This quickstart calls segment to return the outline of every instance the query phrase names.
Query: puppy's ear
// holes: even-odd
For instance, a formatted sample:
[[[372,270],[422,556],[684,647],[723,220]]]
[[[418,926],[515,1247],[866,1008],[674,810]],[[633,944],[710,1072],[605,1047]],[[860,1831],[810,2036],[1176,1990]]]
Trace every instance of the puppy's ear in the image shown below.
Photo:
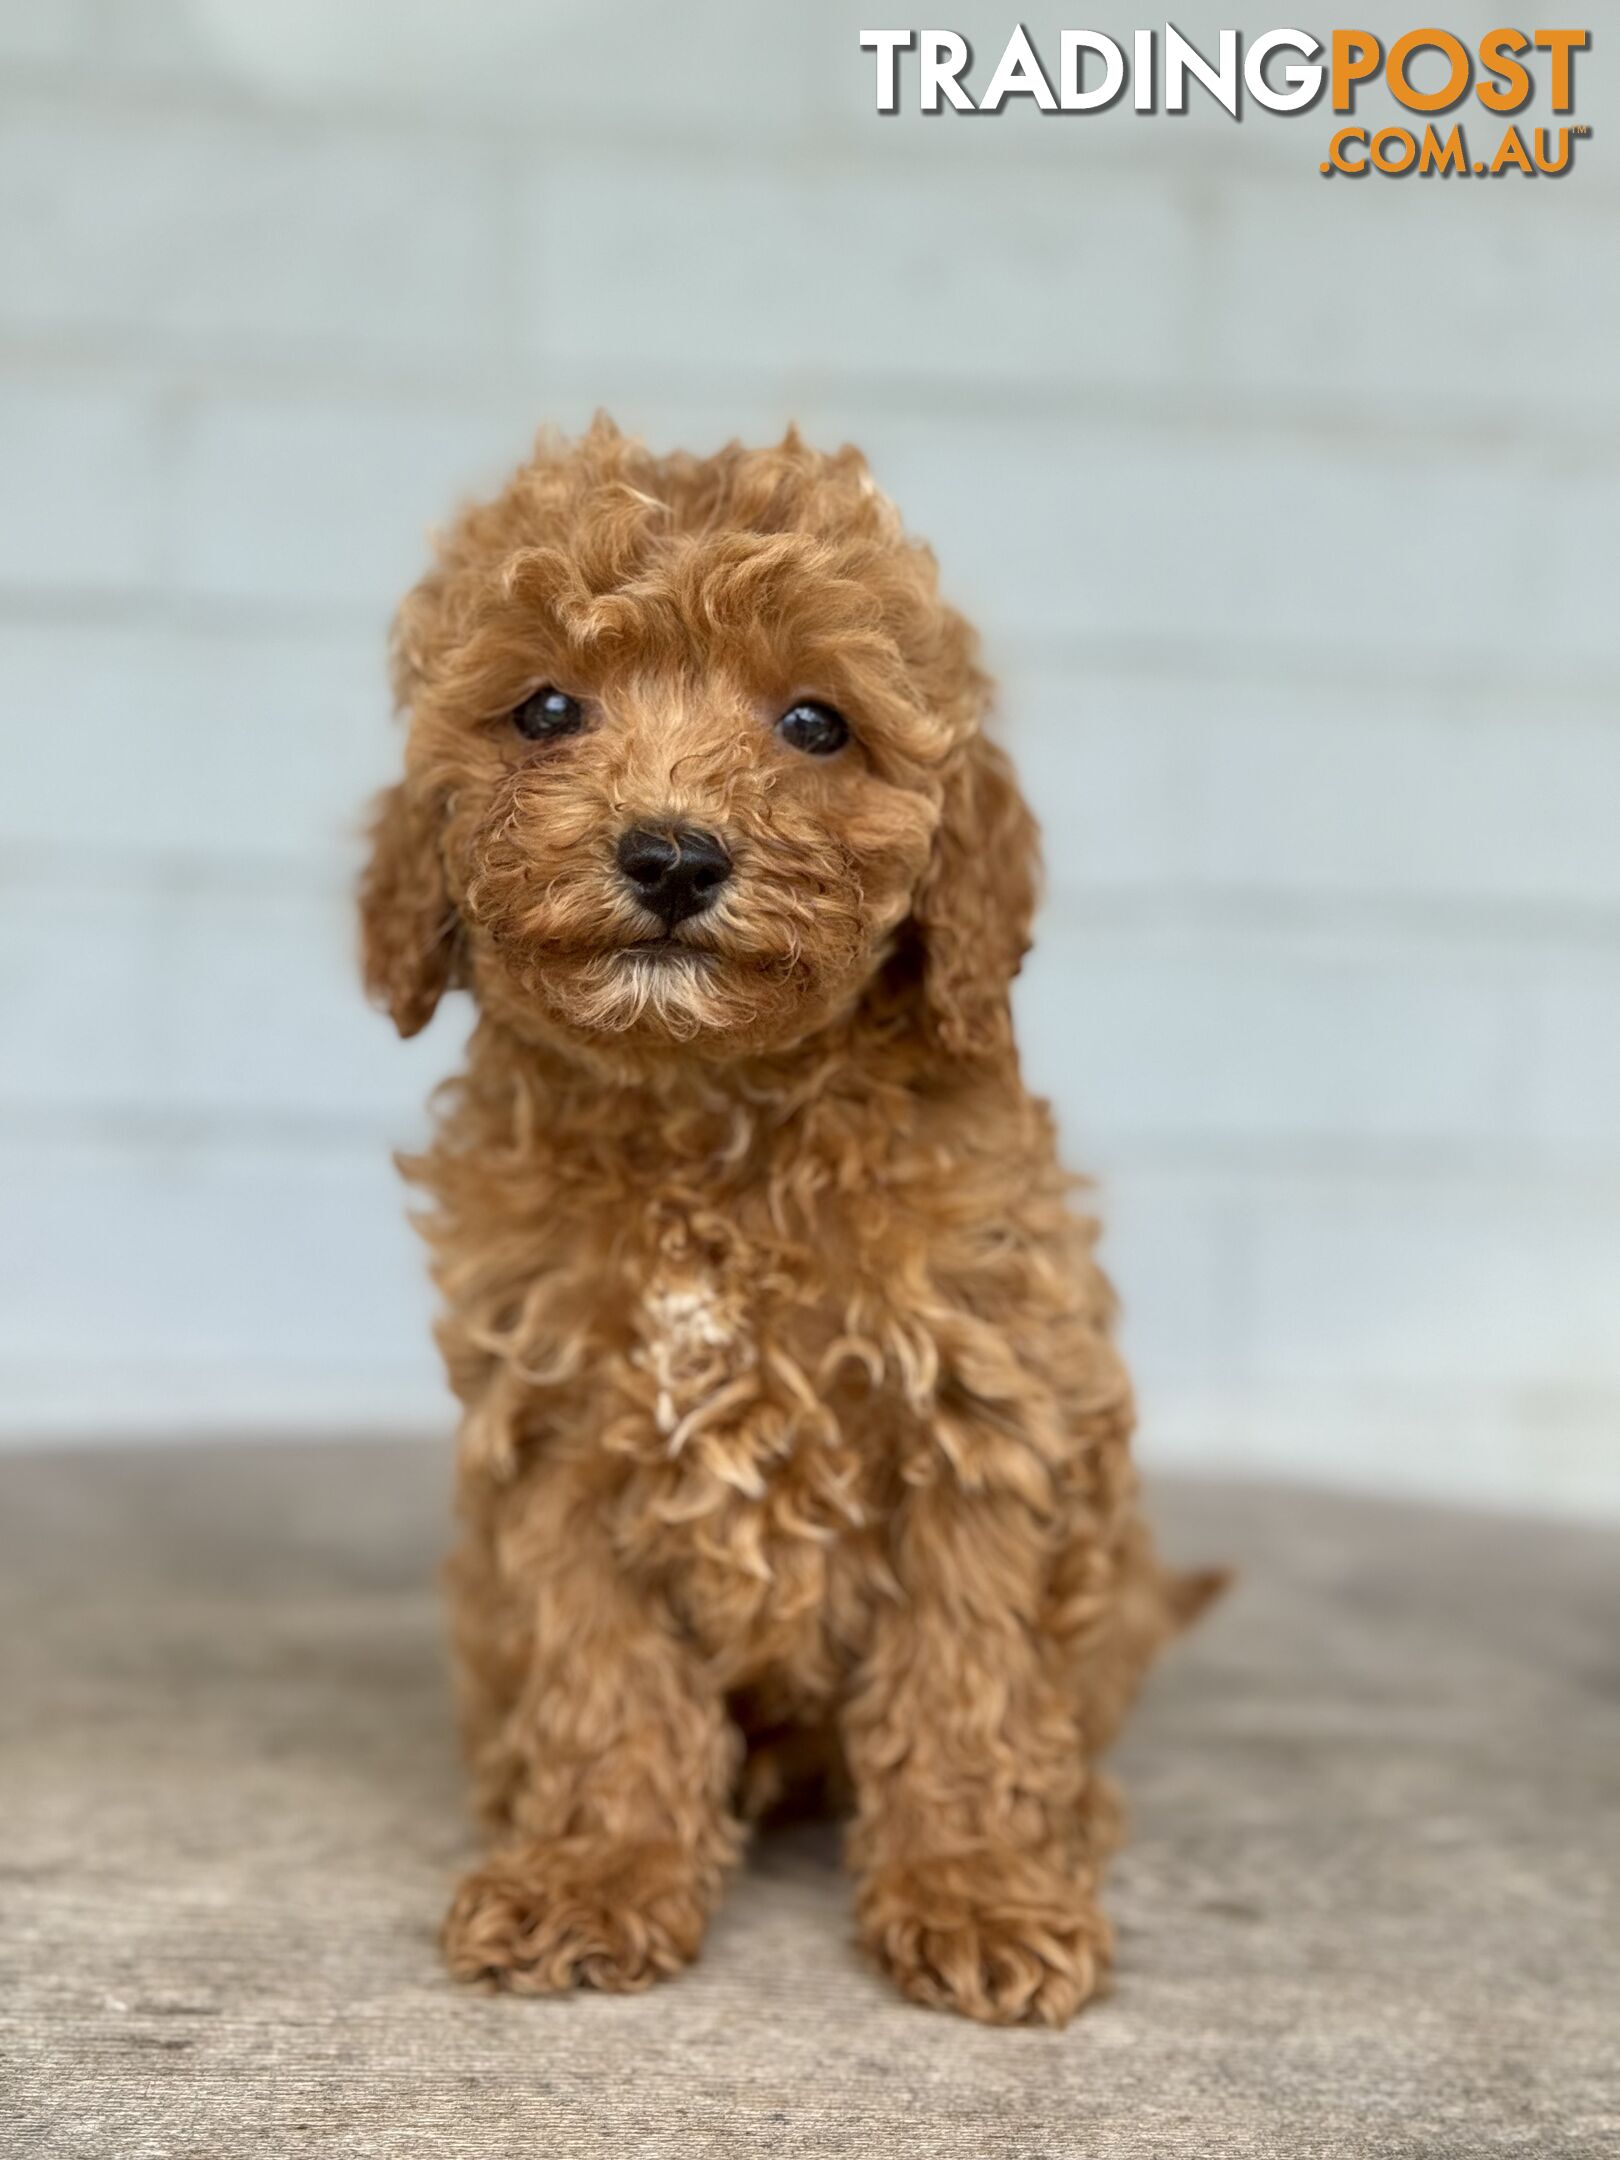
[[[460,923],[447,888],[440,851],[441,806],[436,798],[425,802],[408,779],[381,792],[374,805],[370,828],[371,852],[359,886],[363,975],[368,998],[389,1013],[402,1036],[411,1037],[429,1022],[445,989],[457,978],[461,946]]]
[[[923,992],[929,1019],[942,1049],[959,1058],[979,1060],[1011,1047],[1010,987],[1028,947],[1039,882],[1038,831],[1003,750],[978,732],[969,741],[947,781],[932,854],[914,902],[913,921],[923,941]]]
[[[369,826],[370,850],[359,891],[363,980],[369,1000],[390,1014],[401,1036],[410,1037],[428,1024],[444,991],[461,977],[462,927],[447,887],[439,838],[445,805],[442,793],[409,776],[375,798]],[[395,707],[407,719],[426,681],[439,638],[446,579],[437,567],[418,581],[399,607],[390,631],[389,664]]]

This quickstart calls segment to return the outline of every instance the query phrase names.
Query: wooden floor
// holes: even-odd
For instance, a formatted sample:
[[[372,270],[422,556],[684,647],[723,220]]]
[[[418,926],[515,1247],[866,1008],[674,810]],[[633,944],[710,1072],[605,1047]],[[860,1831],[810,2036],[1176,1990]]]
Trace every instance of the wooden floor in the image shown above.
[[[1111,1888],[1122,1947],[1116,1992],[1064,2034],[990,2031],[900,2004],[856,1959],[834,1839],[820,1831],[762,1842],[691,1974],[647,1997],[521,2002],[453,1989],[434,1955],[437,1915],[466,1844],[431,1577],[445,1512],[445,1457],[383,1445],[0,1459],[0,2152],[42,2160],[217,2160],[314,2155],[390,2160],[619,2155],[1045,2160],[1614,2153],[1620,2068],[1620,1538],[1254,1489],[1174,1486],[1158,1497],[1174,1553],[1241,1562],[1242,1586],[1160,1673],[1121,1757],[1136,1826]]]

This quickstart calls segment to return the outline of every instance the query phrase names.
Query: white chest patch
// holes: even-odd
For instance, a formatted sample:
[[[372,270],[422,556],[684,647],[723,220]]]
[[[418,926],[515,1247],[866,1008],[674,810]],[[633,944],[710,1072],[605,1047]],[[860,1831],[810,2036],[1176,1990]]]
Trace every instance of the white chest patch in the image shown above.
[[[676,1453],[690,1434],[737,1401],[740,1388],[751,1393],[758,1356],[741,1299],[704,1274],[657,1278],[644,1293],[638,1318],[636,1362],[654,1382],[656,1426]]]

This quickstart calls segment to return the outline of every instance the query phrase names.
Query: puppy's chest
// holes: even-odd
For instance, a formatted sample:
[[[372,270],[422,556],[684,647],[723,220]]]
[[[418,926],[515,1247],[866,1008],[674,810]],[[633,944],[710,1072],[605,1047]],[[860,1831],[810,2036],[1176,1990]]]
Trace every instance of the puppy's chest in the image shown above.
[[[629,1287],[626,1346],[614,1374],[613,1446],[657,1476],[667,1503],[676,1492],[693,1511],[728,1496],[771,1513],[775,1501],[810,1510],[819,1534],[861,1520],[861,1473],[876,1444],[884,1397],[875,1348],[852,1342],[839,1309],[839,1289],[806,1254],[788,1254],[754,1245],[746,1255],[712,1251],[693,1240],[655,1254]]]
[[[603,1438],[621,1465],[613,1518],[625,1562],[656,1578],[691,1631],[733,1680],[775,1673],[793,1689],[814,1695],[831,1682],[831,1643],[858,1629],[852,1603],[871,1572],[859,1557],[873,1536],[887,1457],[885,1400],[875,1348],[849,1339],[838,1284],[817,1254],[721,1225],[675,1221],[663,1224],[627,1281],[626,1336]]]

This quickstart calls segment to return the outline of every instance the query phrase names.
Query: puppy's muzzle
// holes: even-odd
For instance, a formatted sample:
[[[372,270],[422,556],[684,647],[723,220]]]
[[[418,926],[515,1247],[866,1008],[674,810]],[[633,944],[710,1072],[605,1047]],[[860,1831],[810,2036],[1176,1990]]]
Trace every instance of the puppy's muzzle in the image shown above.
[[[639,826],[627,830],[618,842],[617,861],[622,877],[638,901],[661,919],[667,930],[710,907],[732,874],[732,861],[717,836],[680,824],[665,831]]]

